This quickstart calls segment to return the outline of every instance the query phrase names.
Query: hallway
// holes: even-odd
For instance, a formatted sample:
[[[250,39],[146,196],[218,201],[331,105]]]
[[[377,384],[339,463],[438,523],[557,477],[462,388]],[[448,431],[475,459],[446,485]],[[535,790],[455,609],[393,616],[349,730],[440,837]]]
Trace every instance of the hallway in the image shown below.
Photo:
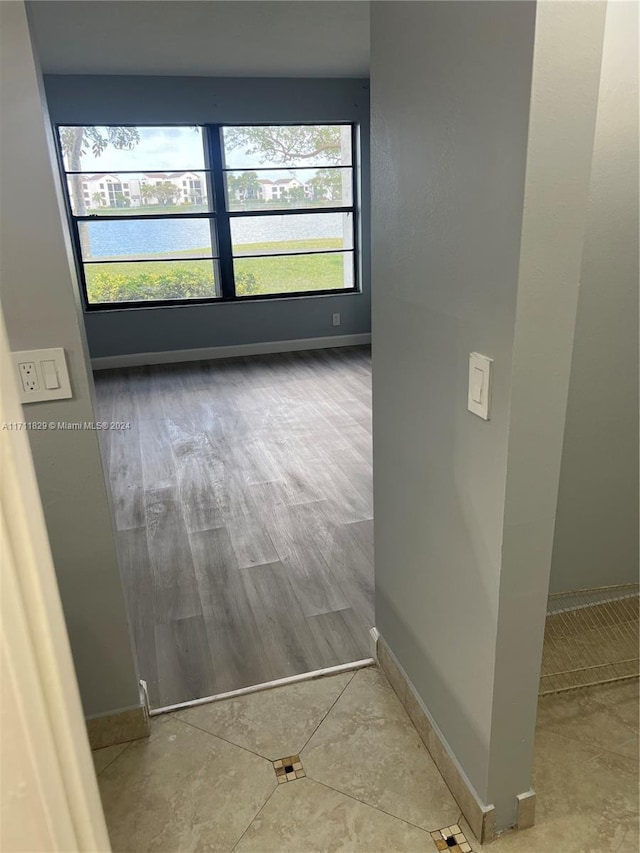
[[[100,420],[130,424],[130,428],[101,432],[102,448],[111,484],[121,567],[140,671],[148,686],[151,708],[159,708],[368,657],[367,631],[373,624],[373,559],[371,437],[371,365],[369,349],[356,347],[97,372],[95,376]]]
[[[457,824],[468,842],[459,843],[459,851],[494,850],[498,853],[540,853],[557,850],[573,853],[637,850],[638,844],[638,680],[541,697],[539,701],[533,784],[538,796],[536,826],[483,846],[476,841],[384,674],[376,666],[366,669],[256,693],[153,718],[151,738],[93,752],[113,849],[119,853],[150,851],[222,851],[238,853],[357,851],[364,853],[429,853],[436,850],[435,831]],[[299,757],[306,776],[280,785],[272,762],[287,756]]]

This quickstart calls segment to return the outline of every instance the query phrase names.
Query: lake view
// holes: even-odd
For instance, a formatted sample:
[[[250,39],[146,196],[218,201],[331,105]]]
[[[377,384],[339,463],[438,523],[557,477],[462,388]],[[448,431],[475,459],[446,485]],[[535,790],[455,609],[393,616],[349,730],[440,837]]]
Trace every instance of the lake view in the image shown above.
[[[218,254],[211,251],[211,241],[209,220],[186,218],[85,222],[80,224],[82,239],[85,246],[85,256],[94,259],[133,257],[175,257],[201,249],[203,255]],[[276,243],[334,238],[341,241],[343,237],[343,214],[330,213],[326,214],[231,218],[233,245],[239,247],[245,244],[266,243]],[[349,220],[345,233],[350,233],[351,225]]]

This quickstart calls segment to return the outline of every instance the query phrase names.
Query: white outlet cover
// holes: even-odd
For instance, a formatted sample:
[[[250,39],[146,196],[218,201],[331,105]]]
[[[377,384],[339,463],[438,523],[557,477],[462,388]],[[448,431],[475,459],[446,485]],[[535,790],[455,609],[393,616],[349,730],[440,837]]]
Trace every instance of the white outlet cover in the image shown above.
[[[71,398],[72,395],[64,348],[51,348],[48,349],[12,352],[12,357],[19,395],[22,403],[29,403]],[[21,363],[34,362],[38,383],[38,391],[26,391],[23,385],[20,367]],[[59,387],[52,389],[46,388],[45,375],[45,369],[52,370],[50,365],[43,366],[43,362],[54,362]]]

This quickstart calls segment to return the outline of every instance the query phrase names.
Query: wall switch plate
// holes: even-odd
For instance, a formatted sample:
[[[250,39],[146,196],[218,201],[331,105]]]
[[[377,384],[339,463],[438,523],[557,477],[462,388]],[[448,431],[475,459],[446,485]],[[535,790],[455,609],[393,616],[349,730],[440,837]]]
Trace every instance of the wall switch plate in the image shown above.
[[[483,355],[476,353],[471,353],[469,359],[468,410],[485,420],[489,420],[490,399],[491,391],[491,372],[493,360]]]
[[[13,352],[12,357],[16,373],[21,403],[27,403],[70,398],[72,395],[64,348],[52,348],[49,349]]]

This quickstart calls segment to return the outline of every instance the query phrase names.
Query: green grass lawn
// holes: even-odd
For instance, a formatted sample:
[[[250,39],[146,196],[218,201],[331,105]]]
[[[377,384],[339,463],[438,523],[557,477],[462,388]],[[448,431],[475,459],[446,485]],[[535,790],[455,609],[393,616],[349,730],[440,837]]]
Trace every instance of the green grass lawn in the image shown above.
[[[164,261],[122,262],[110,264],[89,264],[85,266],[88,296],[91,303],[199,298],[216,296],[212,261],[206,260],[191,260],[195,256],[206,253],[206,249],[194,249],[175,253],[185,260]],[[246,257],[233,260],[237,295],[253,295],[344,288],[344,263],[350,263],[350,257],[339,254],[285,255],[275,257]],[[236,254],[256,255],[266,251],[289,252],[341,248],[341,238],[323,238],[312,240],[244,244],[235,246]]]

